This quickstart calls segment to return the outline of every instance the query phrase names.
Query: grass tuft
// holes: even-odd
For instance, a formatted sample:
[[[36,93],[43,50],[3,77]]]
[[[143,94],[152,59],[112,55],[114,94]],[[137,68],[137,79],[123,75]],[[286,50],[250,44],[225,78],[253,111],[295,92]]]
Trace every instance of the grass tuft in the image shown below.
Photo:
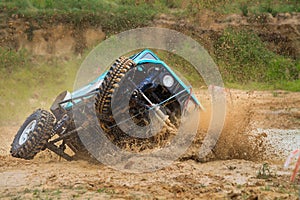
[[[277,84],[281,82],[298,82],[300,73],[299,63],[296,61],[276,54],[268,49],[260,39],[254,32],[246,30],[242,30],[226,29],[217,41],[215,45],[215,56],[225,81],[231,83],[235,83],[247,84],[251,82],[257,82],[273,84]]]

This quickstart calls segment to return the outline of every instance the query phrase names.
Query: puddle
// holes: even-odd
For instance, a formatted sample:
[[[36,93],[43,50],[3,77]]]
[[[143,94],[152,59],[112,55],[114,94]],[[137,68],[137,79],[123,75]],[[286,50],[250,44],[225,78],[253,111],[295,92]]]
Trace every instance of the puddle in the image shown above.
[[[280,129],[265,129],[259,128],[255,130],[254,129],[253,133],[258,135],[262,134],[266,134],[266,137],[264,137],[263,142],[266,144],[267,150],[265,153],[267,159],[271,157],[273,158],[273,157],[277,158],[284,159],[294,150],[300,148],[300,129],[290,129],[286,130]]]

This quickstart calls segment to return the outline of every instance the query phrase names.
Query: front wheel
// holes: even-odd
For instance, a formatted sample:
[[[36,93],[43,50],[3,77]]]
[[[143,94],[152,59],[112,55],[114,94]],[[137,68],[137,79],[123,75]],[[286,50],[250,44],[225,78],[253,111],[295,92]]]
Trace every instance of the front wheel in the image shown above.
[[[17,133],[11,146],[11,155],[14,157],[26,159],[33,159],[36,154],[42,150],[43,150],[47,142],[51,136],[54,122],[54,118],[52,114],[45,110],[38,109],[32,114],[28,117],[21,127]]]

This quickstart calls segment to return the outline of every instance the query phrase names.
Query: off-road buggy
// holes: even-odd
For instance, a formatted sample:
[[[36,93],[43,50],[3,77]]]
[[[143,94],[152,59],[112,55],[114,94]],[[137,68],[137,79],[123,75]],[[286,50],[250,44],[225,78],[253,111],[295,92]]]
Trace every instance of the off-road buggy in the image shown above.
[[[50,109],[52,113],[45,110],[39,109],[28,117],[17,133],[11,146],[11,155],[15,157],[26,159],[32,159],[38,153],[47,148],[59,155],[67,160],[72,160],[78,158],[85,158],[90,155],[80,138],[78,132],[87,132],[97,134],[104,134],[111,142],[120,147],[133,151],[141,151],[158,147],[164,145],[172,135],[176,134],[176,130],[180,125],[182,116],[191,110],[199,110],[201,105],[192,93],[191,87],[189,87],[161,60],[151,51],[146,49],[128,58],[122,57],[116,60],[109,69],[95,80],[82,88],[71,93],[67,91],[62,92],[56,99]],[[146,127],[155,124],[159,125],[155,135],[151,135],[148,137],[139,137],[138,129],[132,129],[128,120],[132,121],[135,127]],[[144,134],[149,129],[141,129]],[[134,135],[128,134],[128,132],[135,132]],[[96,121],[92,116],[96,116]]]

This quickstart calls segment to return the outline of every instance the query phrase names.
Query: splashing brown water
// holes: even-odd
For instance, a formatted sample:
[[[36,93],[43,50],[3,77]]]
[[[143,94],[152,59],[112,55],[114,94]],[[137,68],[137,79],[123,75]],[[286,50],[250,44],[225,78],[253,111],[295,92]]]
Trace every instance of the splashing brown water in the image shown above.
[[[48,151],[38,154],[34,160],[28,161],[18,159],[8,156],[10,144],[18,128],[14,126],[1,127],[0,186],[0,198],[8,199],[18,197],[23,199],[40,198],[73,198],[78,197],[84,199],[91,198],[114,199],[121,198],[125,199],[140,198],[146,198],[150,199],[163,197],[168,198],[235,198],[240,199],[244,197],[253,198],[275,198],[298,199],[298,185],[292,186],[288,181],[292,169],[284,170],[282,166],[287,148],[277,140],[272,141],[271,132],[263,131],[257,132],[257,130],[278,129],[286,131],[300,129],[300,93],[289,93],[278,91],[276,96],[271,92],[250,92],[233,90],[226,92],[227,100],[227,114],[224,128],[212,154],[208,156],[206,163],[195,162],[200,147],[210,122],[210,97],[206,91],[197,91],[197,95],[207,110],[201,113],[199,130],[193,144],[183,157],[182,161],[176,161],[171,165],[153,173],[130,174],[114,170],[102,165],[96,165],[82,161],[70,162],[65,161]],[[277,176],[271,176],[267,179],[257,179],[257,172],[265,162],[269,163],[270,171]],[[275,143],[283,148],[276,155],[267,154],[272,148],[276,147]],[[291,139],[291,143],[297,143],[297,141]]]

